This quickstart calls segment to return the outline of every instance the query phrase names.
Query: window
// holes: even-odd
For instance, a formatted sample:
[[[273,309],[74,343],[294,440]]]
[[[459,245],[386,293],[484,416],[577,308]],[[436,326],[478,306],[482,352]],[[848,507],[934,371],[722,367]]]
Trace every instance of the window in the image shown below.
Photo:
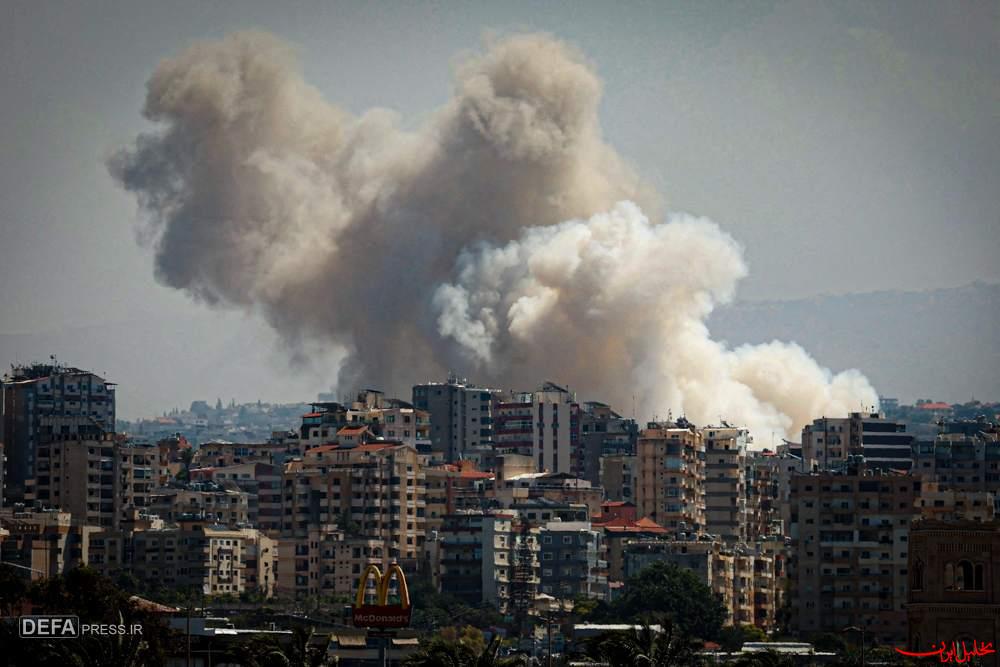
[[[911,572],[911,581],[910,585],[912,590],[922,590],[923,586],[923,575],[924,565],[922,561],[918,559],[915,561],[914,566]]]

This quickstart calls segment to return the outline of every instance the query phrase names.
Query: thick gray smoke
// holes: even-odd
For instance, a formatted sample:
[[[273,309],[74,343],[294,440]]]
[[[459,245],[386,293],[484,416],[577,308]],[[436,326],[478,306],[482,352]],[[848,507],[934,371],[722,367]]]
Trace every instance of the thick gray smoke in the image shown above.
[[[640,416],[672,409],[698,421],[731,420],[789,435],[813,415],[840,413],[878,400],[868,383],[856,371],[833,376],[796,346],[779,343],[731,351],[710,339],[703,321],[715,304],[728,300],[745,269],[737,244],[712,223],[678,216],[656,225],[641,213],[660,218],[658,198],[601,138],[597,112],[602,86],[580,54],[544,34],[501,39],[457,68],[453,96],[418,132],[403,132],[394,113],[379,108],[356,117],[332,105],[302,79],[291,50],[270,35],[242,32],[220,41],[199,44],[160,65],[149,81],[144,116],[161,127],[111,159],[111,173],[138,198],[155,249],[157,278],[203,302],[260,311],[295,351],[316,343],[344,350],[339,382],[346,390],[360,380],[401,392],[413,381],[439,377],[449,368],[507,387],[531,387],[543,378],[557,378],[624,407],[639,399]]]

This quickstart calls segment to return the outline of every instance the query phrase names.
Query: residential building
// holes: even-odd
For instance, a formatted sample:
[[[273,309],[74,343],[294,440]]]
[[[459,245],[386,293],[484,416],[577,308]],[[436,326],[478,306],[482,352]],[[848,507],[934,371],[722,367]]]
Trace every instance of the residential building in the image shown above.
[[[35,451],[35,476],[26,481],[26,499],[47,507],[57,508],[69,512],[78,523],[109,528],[116,527],[123,510],[123,475],[118,443],[113,434],[92,435],[81,433],[84,428],[81,422],[90,420],[77,417],[44,417],[39,420],[44,429],[54,429],[56,433],[47,433],[38,440]]]
[[[425,529],[428,534],[441,528],[445,516],[466,510],[485,510],[488,503],[487,494],[492,488],[494,473],[477,470],[472,461],[462,460],[455,464],[443,464],[424,468],[426,483],[426,502]]]
[[[413,408],[430,413],[430,449],[450,464],[464,457],[465,452],[491,442],[493,434],[493,412],[494,402],[499,396],[499,390],[476,386],[451,375],[444,383],[430,383],[414,386],[412,392]]]
[[[1000,427],[983,419],[971,421],[941,422],[939,433],[933,441],[918,441],[913,446],[914,472],[921,475],[925,480],[938,483],[942,489],[967,492],[995,492],[1000,490]]]
[[[589,481],[577,478],[567,473],[523,473],[518,475],[508,476],[495,484],[490,495],[503,507],[511,507],[526,500],[542,498],[561,503],[583,504],[587,506],[589,516],[600,515],[603,496],[602,488],[592,487]]]
[[[281,509],[282,495],[282,469],[276,465],[254,462],[221,467],[196,468],[190,471],[190,479],[194,482],[213,482],[221,486],[227,484],[247,493],[248,507],[247,511],[248,521],[251,525],[272,536],[280,535],[282,519]]]
[[[728,542],[745,542],[749,536],[747,501],[749,493],[747,478],[747,444],[753,441],[746,429],[733,427],[723,422],[723,426],[705,426],[700,429],[705,448],[705,531]]]
[[[532,471],[538,470],[532,453],[534,448],[534,415],[534,410],[530,393],[513,396],[508,400],[498,402],[495,407],[495,425],[493,435],[494,445],[497,451],[506,456],[518,456],[530,459]]]
[[[66,511],[30,509],[17,505],[0,509],[0,530],[5,532],[0,548],[0,561],[13,565],[32,580],[58,576],[87,563],[90,536],[100,529],[93,526],[82,525],[74,521],[72,515]]]
[[[193,457],[194,453],[190,444],[184,437],[178,434],[173,436],[157,440],[156,446],[158,454],[158,476],[155,482],[157,486],[166,486],[168,482],[176,478],[186,468],[185,457]]]
[[[286,461],[300,454],[300,441],[296,439],[285,440],[280,439],[274,442],[254,443],[210,442],[202,444],[194,454],[193,459],[193,467],[225,467],[250,463],[260,463],[272,465],[281,465]],[[183,440],[179,445],[182,452],[184,448]]]
[[[601,485],[601,460],[604,455],[626,455],[634,453],[638,429],[634,420],[624,418],[604,403],[591,401],[582,403],[579,417],[580,429],[580,447],[581,455],[576,458],[576,466],[572,471],[576,476],[589,481],[595,486]]]
[[[775,627],[783,581],[780,563],[784,562],[766,545],[731,544],[703,537],[697,540],[681,539],[666,540],[662,536],[655,538],[642,538],[626,543],[622,552],[623,574],[626,578],[636,576],[644,569],[657,562],[667,562],[694,573],[719,597],[726,610],[725,625],[754,625],[769,631]]]
[[[180,527],[137,531],[132,534],[130,550],[122,559],[129,569],[139,580],[178,590],[191,590],[206,595],[239,595],[245,592],[256,591],[268,596],[274,594],[277,575],[277,543],[253,528],[234,529],[202,522],[183,522]]]
[[[553,500],[542,497],[517,501],[507,509],[516,510],[522,520],[532,526],[541,526],[553,521],[576,522],[589,522],[591,518],[589,507],[584,504]]]
[[[750,522],[750,538],[755,539],[761,535],[787,535],[791,520],[791,481],[794,476],[807,472],[801,457],[794,455],[785,448],[780,448],[777,452],[765,450],[749,453],[750,496],[748,502],[748,511],[751,515]]]
[[[1000,521],[985,522],[920,520],[911,525],[908,564],[909,592],[907,608],[908,632],[904,640],[909,651],[931,651],[943,644],[950,649],[956,642],[970,650],[974,642],[996,646],[1000,638],[1000,562]],[[1000,663],[996,652],[976,658],[981,664],[997,667]]]
[[[158,486],[157,481],[161,476],[159,451],[157,447],[148,443],[119,440],[116,446],[119,469],[120,486],[119,497],[120,508],[118,514],[118,525],[122,524],[132,512],[145,510],[148,506],[152,492]]]
[[[606,599],[608,595],[607,563],[604,559],[604,547],[601,531],[594,529],[589,521],[549,521],[540,530],[540,557],[540,591],[561,600],[573,600],[579,597]]]
[[[36,448],[35,476],[27,482],[27,499],[70,512],[77,522],[108,528],[116,527],[133,510],[146,508],[159,474],[159,455],[156,446],[132,442],[113,434],[93,433],[91,418],[46,416],[38,419],[43,431]]]
[[[387,562],[384,552],[384,544],[381,540],[357,536],[348,536],[344,531],[329,525],[309,527],[304,534],[284,536],[279,541],[279,564],[277,587],[278,593],[298,599],[320,596],[334,596],[349,597],[354,595],[360,576],[368,565],[373,564],[384,568]]]
[[[426,494],[426,477],[417,452],[410,446],[386,443],[373,443],[354,447],[327,445],[311,448],[301,459],[287,463],[283,471],[282,536],[301,537],[314,527],[329,524],[336,525],[350,534],[379,540],[384,548],[385,565],[395,559],[408,570],[415,569],[421,554],[425,534]]]
[[[43,436],[54,434],[42,424],[43,418],[55,416],[85,418],[92,424],[93,432],[112,432],[115,427],[115,384],[93,373],[53,362],[45,364],[39,363],[14,368],[0,380],[2,415],[0,426],[7,462],[5,478],[8,502],[24,501],[28,492],[28,485],[35,475],[37,448]]]
[[[648,517],[664,527],[684,531],[702,532],[705,524],[705,444],[702,432],[682,418],[675,422],[651,423],[639,435],[637,445],[637,459],[638,477],[635,501],[639,516]]]
[[[843,470],[795,476],[792,481],[792,515],[790,528],[793,556],[791,565],[793,620],[801,636],[825,632],[837,632],[848,626],[864,627],[873,641],[893,645],[906,640],[906,617],[908,534],[922,486],[919,478],[906,474],[893,474],[867,467],[862,457],[852,457]]]
[[[606,508],[612,510],[601,515],[601,520],[593,522],[593,528],[603,531],[603,541],[606,547],[606,559],[608,563],[608,583],[623,582],[625,578],[624,553],[630,544],[637,541],[648,541],[666,539],[670,531],[647,518],[635,519],[634,511],[619,515],[614,515],[612,508]]]
[[[347,409],[339,403],[333,402],[318,402],[311,404],[312,411],[303,415],[300,430],[299,443],[302,449],[306,450],[320,445],[337,443],[336,435],[338,430],[348,425]]]
[[[599,484],[604,490],[606,499],[616,501],[635,502],[635,484],[637,477],[637,458],[635,454],[605,454],[600,457],[600,467]]]
[[[419,451],[425,446],[430,446],[430,434],[431,428],[429,411],[398,405],[393,407],[386,407],[379,409],[374,417],[379,420],[380,426],[378,433],[387,440],[397,442],[411,446]]]
[[[532,456],[536,459],[539,472],[564,473],[578,477],[584,466],[584,454],[580,437],[580,407],[573,392],[547,381],[540,389],[532,394],[532,402],[534,415]]]
[[[176,522],[188,520],[198,520],[232,528],[252,527],[250,515],[250,494],[236,487],[228,488],[219,483],[207,482],[192,482],[184,487],[175,487],[159,489],[149,497],[149,510],[168,522]]]
[[[925,520],[952,521],[970,521],[991,522],[996,516],[997,493],[983,491],[958,491],[943,487],[939,482],[922,481],[921,492],[917,504],[921,518]]]
[[[913,434],[908,434],[904,423],[884,418],[879,412],[854,412],[843,418],[820,417],[802,429],[802,452],[809,470],[827,470],[846,461],[849,456],[863,455],[871,469],[909,470],[913,464],[911,450],[914,439]]]

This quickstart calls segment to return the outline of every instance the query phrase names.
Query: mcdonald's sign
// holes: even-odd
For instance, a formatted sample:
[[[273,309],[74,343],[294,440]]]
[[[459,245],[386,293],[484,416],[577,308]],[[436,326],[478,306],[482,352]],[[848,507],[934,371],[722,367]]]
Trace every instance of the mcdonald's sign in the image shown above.
[[[353,610],[353,622],[356,627],[377,628],[400,628],[409,626],[411,617],[411,604],[404,572],[398,564],[394,563],[388,567],[384,577],[378,566],[373,564],[368,565],[360,578]],[[399,604],[388,604],[389,585],[394,575],[398,583]],[[367,584],[370,577],[374,580],[376,597],[375,604],[365,604]]]

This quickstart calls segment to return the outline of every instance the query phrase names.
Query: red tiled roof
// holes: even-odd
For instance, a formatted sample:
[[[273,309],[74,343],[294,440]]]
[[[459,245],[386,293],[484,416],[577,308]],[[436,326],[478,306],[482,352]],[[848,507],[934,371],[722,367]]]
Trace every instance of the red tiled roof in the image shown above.
[[[602,507],[616,507],[629,506],[633,504],[626,501],[606,501],[602,503]]]
[[[347,427],[345,426],[336,433],[339,435],[359,435],[367,430],[367,426]]]
[[[306,455],[315,452],[326,452],[335,450],[340,448],[340,444],[326,444],[320,446],[314,447],[306,451]]]
[[[302,418],[306,418],[321,417],[323,413],[317,412],[310,412],[312,413],[307,413],[302,415]]]
[[[361,451],[376,451],[388,448],[399,446],[399,444],[397,443],[388,444],[384,443],[370,443],[361,445],[353,449]]]
[[[630,521],[620,517],[615,517],[606,522],[592,524],[597,528],[602,528],[606,531],[619,533],[636,532],[667,533],[668,530],[648,518],[643,518],[636,521]]]
[[[666,529],[658,524],[654,521],[648,517],[644,517],[639,519],[635,523],[635,525],[645,528],[652,529],[656,529],[666,531]]]
[[[129,600],[136,608],[153,613],[175,613],[180,610],[177,608],[161,604],[141,597],[136,595],[132,595]]]
[[[473,470],[465,470],[460,473],[460,478],[469,479],[490,479],[494,478],[494,474],[492,473]]]

